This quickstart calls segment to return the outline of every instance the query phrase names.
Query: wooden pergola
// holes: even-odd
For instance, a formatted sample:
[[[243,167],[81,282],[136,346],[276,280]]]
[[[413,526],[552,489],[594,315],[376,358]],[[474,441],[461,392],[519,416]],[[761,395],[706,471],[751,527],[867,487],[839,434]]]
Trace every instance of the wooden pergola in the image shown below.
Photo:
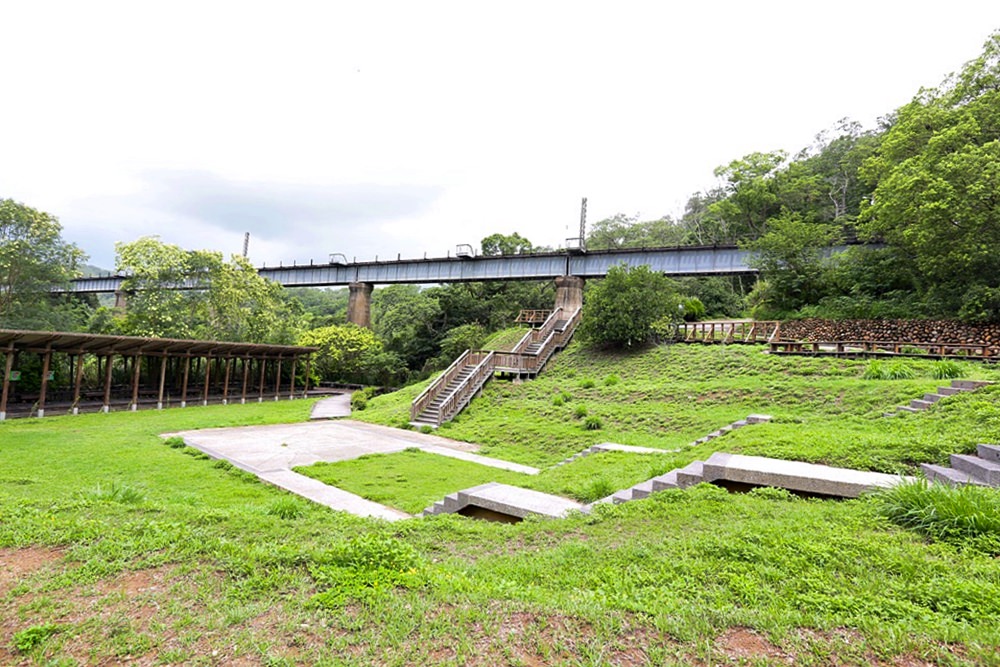
[[[288,370],[287,393],[289,399],[296,398],[296,368],[299,361],[305,359],[305,379],[301,388],[302,396],[307,392],[311,367],[311,355],[318,348],[296,346],[51,332],[8,330],[0,329],[0,351],[3,355],[2,391],[0,395],[0,420],[6,419],[12,384],[22,380],[19,363],[23,355],[39,355],[41,366],[37,393],[32,392],[26,396],[39,417],[45,416],[46,402],[54,381],[54,361],[62,354],[60,369],[69,368],[63,385],[73,390],[68,412],[78,414],[82,398],[101,399],[100,410],[108,413],[112,404],[114,366],[117,360],[127,382],[117,390],[128,389],[128,409],[135,411],[138,407],[143,388],[145,398],[155,396],[157,409],[163,409],[165,398],[173,396],[179,379],[179,406],[187,406],[193,366],[197,366],[195,382],[201,379],[200,398],[202,404],[208,404],[213,383],[220,391],[223,405],[238,391],[240,403],[246,403],[249,392],[262,402],[266,395],[278,401],[283,392],[283,363]],[[88,358],[96,359],[96,375],[99,379],[99,392],[84,391],[84,367]],[[147,373],[143,384],[141,372],[145,363]],[[168,375],[172,380],[168,394]]]

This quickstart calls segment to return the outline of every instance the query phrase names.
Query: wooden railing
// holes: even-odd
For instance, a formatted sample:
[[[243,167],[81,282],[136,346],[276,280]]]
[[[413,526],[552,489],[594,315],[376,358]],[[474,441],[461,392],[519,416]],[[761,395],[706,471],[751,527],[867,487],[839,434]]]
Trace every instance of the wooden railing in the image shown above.
[[[411,403],[411,420],[416,418],[423,413],[426,408],[443,388],[447,386],[468,362],[471,354],[471,350],[466,350],[433,382]]]
[[[678,326],[680,339],[686,342],[725,343],[766,343],[777,339],[780,329],[780,323],[776,321],[725,320],[725,321],[685,322]]]
[[[556,350],[566,345],[579,322],[581,311],[577,310],[568,318],[562,330],[556,332],[555,325],[562,313],[561,308],[549,314],[542,327],[529,331],[512,352],[478,351],[466,351],[412,402],[410,414],[411,420],[416,420],[461,372],[463,368],[474,366],[472,373],[461,382],[443,401],[438,407],[436,414],[430,415],[437,426],[449,420],[465,407],[495,371],[510,372],[520,375],[536,375]],[[523,351],[534,342],[541,342],[537,353],[529,354]]]
[[[476,364],[473,371],[445,400],[439,408],[436,420],[438,425],[451,419],[467,405],[475,394],[479,391],[488,379],[492,377],[494,370],[494,352],[471,352],[468,363]]]
[[[868,355],[944,357],[962,359],[995,359],[1000,357],[1000,346],[989,344],[962,344],[901,341],[877,341],[865,340],[843,341],[790,341],[774,340],[770,342],[771,352],[778,353],[828,355]]]
[[[522,323],[533,324],[545,322],[551,313],[551,310],[521,310],[515,320],[515,323]]]

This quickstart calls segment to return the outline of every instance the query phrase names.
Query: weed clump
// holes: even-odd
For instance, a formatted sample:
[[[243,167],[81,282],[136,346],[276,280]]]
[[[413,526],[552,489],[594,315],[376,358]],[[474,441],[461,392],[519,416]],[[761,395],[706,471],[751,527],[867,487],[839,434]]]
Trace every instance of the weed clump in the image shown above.
[[[928,483],[925,479],[911,482],[904,482],[873,496],[873,500],[879,513],[900,526],[916,530],[936,540],[955,542],[971,542],[976,546],[992,554],[1000,554],[1000,491],[992,488],[973,485],[953,487],[948,485]]]
[[[616,385],[620,382],[620,378],[616,374],[612,374],[605,377],[603,381],[604,385],[610,387]]]
[[[323,607],[336,608],[352,602],[370,602],[385,598],[396,588],[413,589],[425,586],[428,580],[425,563],[410,544],[391,537],[371,533],[352,538],[338,548],[318,557],[309,572],[315,581],[327,589],[312,598],[313,603]]]
[[[933,366],[931,374],[934,379],[943,380],[959,378],[964,374],[962,366],[959,363],[952,360],[938,360]]]
[[[916,375],[913,369],[902,361],[897,360],[890,363],[886,363],[881,360],[872,360],[867,365],[863,373],[862,378],[866,380],[895,380],[912,379]]]
[[[552,401],[553,406],[560,407],[564,405],[565,401],[561,395],[556,395]]]
[[[305,510],[301,502],[294,498],[290,497],[282,497],[275,500],[269,504],[265,511],[268,515],[277,517],[284,520],[291,520],[296,519],[303,515]]]
[[[575,406],[573,413],[577,419],[581,419],[587,416],[588,411],[585,405],[579,404]]]
[[[122,482],[114,481],[110,485],[104,486],[100,484],[86,494],[91,500],[105,502],[113,502],[123,504],[137,504],[143,502],[146,498],[145,492],[139,488]]]
[[[171,448],[178,449],[184,448],[186,444],[183,438],[179,436],[173,436],[168,438],[164,442],[164,444]]]
[[[600,430],[603,426],[602,420],[596,415],[592,415],[585,418],[584,423],[583,423],[585,430]]]
[[[591,378],[586,378],[582,380],[580,386],[584,389],[590,389],[596,387],[596,382]]]
[[[28,653],[45,642],[50,637],[55,634],[60,630],[59,626],[52,624],[45,624],[43,625],[33,626],[17,632],[13,636],[13,643],[16,650],[21,653]]]
[[[590,503],[606,497],[612,494],[615,490],[614,485],[606,478],[602,476],[592,480],[575,494],[578,500],[584,503]]]

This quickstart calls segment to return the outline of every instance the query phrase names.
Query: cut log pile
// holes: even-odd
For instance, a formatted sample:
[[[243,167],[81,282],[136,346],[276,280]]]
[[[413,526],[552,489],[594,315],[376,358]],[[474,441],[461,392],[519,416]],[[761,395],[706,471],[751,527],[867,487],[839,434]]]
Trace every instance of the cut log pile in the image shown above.
[[[896,341],[905,342],[1000,346],[1000,324],[973,325],[949,320],[849,320],[839,321],[814,318],[782,322],[780,328],[780,339],[794,341]]]

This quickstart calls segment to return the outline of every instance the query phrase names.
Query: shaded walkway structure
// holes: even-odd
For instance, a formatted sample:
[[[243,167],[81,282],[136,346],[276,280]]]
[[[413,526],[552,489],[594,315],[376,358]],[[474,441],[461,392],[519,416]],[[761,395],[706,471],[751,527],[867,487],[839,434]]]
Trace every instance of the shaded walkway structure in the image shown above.
[[[273,400],[286,396],[290,399],[304,395],[308,388],[312,353],[318,348],[293,346],[214,341],[114,336],[59,332],[0,330],[0,354],[2,358],[2,389],[0,393],[0,420],[15,416],[45,416],[47,410],[64,409],[66,413],[77,414],[83,410],[109,412],[113,407],[137,410],[141,403],[159,409],[171,406],[185,407],[193,400],[202,404]]]

